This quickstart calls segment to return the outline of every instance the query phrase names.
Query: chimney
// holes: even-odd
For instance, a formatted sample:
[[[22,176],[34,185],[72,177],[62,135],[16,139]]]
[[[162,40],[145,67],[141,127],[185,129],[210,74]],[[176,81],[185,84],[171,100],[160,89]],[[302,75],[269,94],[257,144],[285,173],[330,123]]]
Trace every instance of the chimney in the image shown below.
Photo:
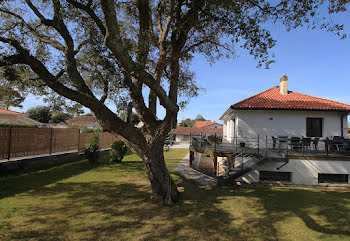
[[[283,75],[280,79],[280,93],[283,95],[287,95],[288,93],[288,77],[287,75]]]

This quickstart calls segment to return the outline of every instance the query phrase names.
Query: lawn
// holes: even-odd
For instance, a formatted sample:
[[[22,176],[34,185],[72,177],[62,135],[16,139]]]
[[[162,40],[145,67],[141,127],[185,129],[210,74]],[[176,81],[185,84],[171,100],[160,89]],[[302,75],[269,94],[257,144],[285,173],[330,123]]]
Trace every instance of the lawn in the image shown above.
[[[265,187],[243,187],[239,188],[227,187],[215,188],[201,187],[172,170],[172,175],[179,186],[183,189],[181,202],[173,206],[164,206],[151,202],[149,184],[141,161],[136,155],[130,154],[124,158],[123,164],[107,165],[108,156],[103,156],[97,166],[91,167],[86,160],[32,173],[8,177],[0,179],[0,240],[350,240],[350,191],[305,188]],[[171,168],[186,154],[187,150],[172,150],[166,153],[167,165]]]

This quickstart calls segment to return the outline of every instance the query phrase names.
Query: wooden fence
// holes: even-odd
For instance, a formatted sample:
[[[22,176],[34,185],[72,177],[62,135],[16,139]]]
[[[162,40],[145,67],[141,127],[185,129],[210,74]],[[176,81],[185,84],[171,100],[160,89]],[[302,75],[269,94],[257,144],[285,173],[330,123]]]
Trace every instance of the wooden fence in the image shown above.
[[[80,133],[80,129],[74,129],[70,128],[64,129],[42,128],[27,128],[5,127],[0,127],[0,159],[6,159],[36,155],[58,153],[58,152],[83,151],[84,146],[88,144],[93,133]],[[100,135],[100,149],[108,149],[112,143],[116,138],[111,134],[103,131]]]

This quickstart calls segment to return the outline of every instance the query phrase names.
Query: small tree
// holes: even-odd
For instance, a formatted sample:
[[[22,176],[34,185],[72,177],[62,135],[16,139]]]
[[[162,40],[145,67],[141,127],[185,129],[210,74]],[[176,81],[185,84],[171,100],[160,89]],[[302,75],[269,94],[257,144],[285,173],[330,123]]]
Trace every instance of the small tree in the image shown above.
[[[49,107],[41,106],[36,106],[38,107],[34,107],[28,110],[26,113],[27,116],[32,119],[38,121],[42,123],[47,123],[50,121],[51,117],[51,113]]]
[[[187,118],[181,122],[179,126],[182,127],[193,127],[195,122],[196,121],[189,119],[191,118]]]
[[[116,140],[112,143],[110,153],[110,162],[112,163],[116,163],[121,162],[127,151],[127,147],[124,142]]]
[[[73,102],[69,105],[68,103],[66,107],[66,112],[67,112],[73,116],[74,117],[80,116],[80,115],[85,113],[84,108],[83,110],[83,105],[79,103],[75,103]]]
[[[199,113],[196,118],[194,119],[196,120],[203,121],[207,120],[201,115]]]
[[[99,155],[99,148],[100,150],[99,141],[99,133],[97,132],[95,132],[94,135],[91,136],[90,142],[89,144],[85,146],[84,150],[84,154],[85,158],[87,158],[91,164],[97,163],[96,162]]]
[[[59,123],[64,122],[72,117],[70,114],[62,112],[58,112],[54,114],[53,114],[49,122],[52,123]]]

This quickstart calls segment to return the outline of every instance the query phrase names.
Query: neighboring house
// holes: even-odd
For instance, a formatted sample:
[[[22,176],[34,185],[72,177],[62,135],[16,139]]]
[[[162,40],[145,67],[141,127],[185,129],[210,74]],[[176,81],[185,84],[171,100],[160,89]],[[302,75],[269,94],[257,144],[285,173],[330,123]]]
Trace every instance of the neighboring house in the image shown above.
[[[214,135],[215,133],[219,135],[222,135],[223,128],[206,128],[186,127],[178,127],[180,126],[176,127],[174,134],[176,136],[175,139],[176,142],[189,142],[190,140],[190,136],[197,135],[201,135],[199,134],[206,135]]]
[[[283,76],[280,81],[281,85],[272,88],[232,105],[219,119],[224,121],[223,133],[226,140],[230,142],[236,137],[239,139],[253,138],[257,138],[258,133],[262,139],[266,136],[271,140],[271,136],[322,137],[323,138],[337,136],[347,136],[348,128],[347,116],[350,111],[350,105],[345,104],[321,98],[311,96],[287,90],[287,77]]]
[[[226,145],[235,145],[233,143],[245,142],[245,147],[241,146],[242,153],[246,147],[250,145],[249,140],[256,140],[260,136],[260,149],[267,147],[266,154],[264,154],[250,166],[245,164],[246,171],[230,175],[231,180],[247,182],[272,181],[279,181],[288,183],[313,185],[320,183],[338,183],[350,185],[350,156],[345,152],[339,152],[329,156],[325,151],[325,143],[334,137],[347,137],[348,127],[347,117],[350,112],[350,105],[287,90],[287,76],[283,76],[280,81],[280,85],[272,88],[232,105],[219,119],[224,120],[223,139],[227,141]],[[292,154],[288,153],[288,142],[287,149],[277,150],[272,145],[272,137],[285,136],[297,138],[302,137],[321,138],[319,148],[324,150],[314,150]],[[218,159],[218,163],[231,162],[236,166],[250,159],[239,155],[239,150],[233,157],[222,155]],[[269,156],[270,150],[279,156]],[[252,156],[249,158],[257,158]]]
[[[17,112],[1,108],[0,109],[0,123],[4,123],[21,124],[34,125],[40,127],[44,124],[27,117],[22,113]]]
[[[73,118],[66,121],[66,124],[71,127],[82,128],[98,128],[99,126],[98,121],[97,123],[97,118],[94,116],[80,116]]]
[[[199,121],[197,120],[194,127],[199,128],[223,128],[223,124],[216,123],[211,121]]]

